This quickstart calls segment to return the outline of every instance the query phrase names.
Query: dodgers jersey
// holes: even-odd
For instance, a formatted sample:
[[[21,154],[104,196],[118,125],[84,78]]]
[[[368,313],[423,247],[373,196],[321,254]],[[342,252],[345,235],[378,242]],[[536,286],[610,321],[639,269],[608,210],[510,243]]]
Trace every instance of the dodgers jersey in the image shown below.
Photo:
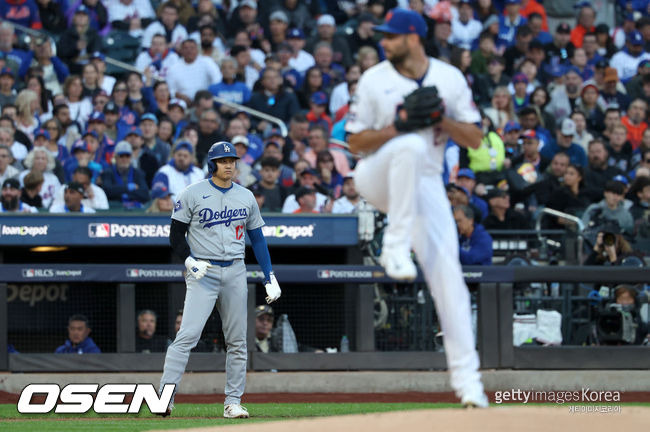
[[[187,240],[193,257],[223,261],[244,258],[245,248],[245,231],[262,227],[264,223],[257,203],[251,191],[235,183],[225,193],[218,189],[211,179],[206,179],[186,187],[181,193],[175,204],[172,218],[189,225]]]
[[[361,77],[351,104],[345,130],[350,133],[358,133],[368,129],[379,130],[390,125],[394,122],[397,106],[403,103],[405,97],[418,87],[418,82],[399,73],[387,59],[365,71]],[[434,58],[429,58],[429,66],[421,85],[437,87],[438,93],[445,103],[445,116],[457,121],[467,123],[477,123],[481,121],[480,114],[473,101],[471,91],[464,76],[457,68]],[[428,156],[424,164],[425,171],[434,174],[441,174],[443,170],[443,163],[448,134],[442,133],[439,128],[427,128],[415,132],[424,138],[430,145],[427,152]]]

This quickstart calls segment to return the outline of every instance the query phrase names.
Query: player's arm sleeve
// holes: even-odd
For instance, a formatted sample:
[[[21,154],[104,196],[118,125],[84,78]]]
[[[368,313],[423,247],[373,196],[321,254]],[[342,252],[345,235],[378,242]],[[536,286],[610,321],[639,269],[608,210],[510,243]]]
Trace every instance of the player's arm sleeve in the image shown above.
[[[455,72],[454,83],[449,85],[456,85],[458,90],[454,93],[454,97],[449,99],[445,99],[446,116],[458,122],[480,124],[481,120],[480,114],[474,102],[472,92],[465,78],[460,71],[456,69]]]
[[[372,95],[373,93],[371,80],[367,75],[363,75],[359,81],[357,90],[352,98],[350,105],[348,117],[345,126],[345,132],[352,134],[359,133],[367,129],[372,129],[374,122]]]
[[[262,269],[265,276],[265,280],[270,280],[270,275],[272,268],[270,256],[265,238],[260,227],[251,230],[247,230],[247,233],[250,239],[254,254],[258,263]]]
[[[186,238],[186,234],[190,225],[179,221],[172,218],[169,237],[170,241],[170,245],[175,254],[184,261],[187,257],[191,255],[191,251],[188,243]]]

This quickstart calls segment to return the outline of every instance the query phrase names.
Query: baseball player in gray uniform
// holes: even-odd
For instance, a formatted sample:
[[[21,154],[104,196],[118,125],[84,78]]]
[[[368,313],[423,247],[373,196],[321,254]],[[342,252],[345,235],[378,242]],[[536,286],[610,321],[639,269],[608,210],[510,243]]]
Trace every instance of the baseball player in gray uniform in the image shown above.
[[[234,145],[228,142],[218,142],[213,144],[208,153],[208,165],[212,177],[190,185],[180,195],[173,210],[170,234],[170,242],[174,252],[184,260],[187,270],[185,278],[187,287],[182,324],[176,338],[167,351],[160,388],[167,384],[179,384],[185,369],[191,349],[196,346],[204,326],[216,303],[221,318],[225,342],[227,348],[224,418],[249,418],[249,412],[239,404],[245,388],[247,360],[247,286],[246,269],[244,264],[245,236],[249,236],[256,258],[266,277],[267,302],[271,303],[280,297],[281,290],[273,273],[267,245],[261,229],[264,224],[260,211],[252,192],[231,181],[236,172],[237,155]],[[173,407],[173,401],[164,415],[169,415]]]

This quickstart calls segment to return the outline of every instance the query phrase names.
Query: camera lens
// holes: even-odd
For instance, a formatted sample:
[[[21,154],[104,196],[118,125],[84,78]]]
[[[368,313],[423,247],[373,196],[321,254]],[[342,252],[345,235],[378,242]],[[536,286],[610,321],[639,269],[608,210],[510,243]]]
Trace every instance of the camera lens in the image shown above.
[[[616,238],[614,234],[612,233],[604,233],[603,238],[603,243],[607,246],[611,246],[615,244]]]

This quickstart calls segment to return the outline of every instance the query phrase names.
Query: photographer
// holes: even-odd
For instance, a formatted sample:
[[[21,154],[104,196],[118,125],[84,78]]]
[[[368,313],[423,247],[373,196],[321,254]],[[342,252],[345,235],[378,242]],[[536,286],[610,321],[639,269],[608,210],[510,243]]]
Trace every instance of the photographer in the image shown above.
[[[630,286],[625,284],[616,286],[614,293],[615,301],[607,305],[604,310],[600,312],[596,325],[598,338],[601,345],[623,345],[627,344],[636,345],[641,345],[648,336],[648,329],[647,324],[640,319],[637,295],[637,291]]]
[[[599,229],[596,239],[596,242],[591,253],[584,262],[584,265],[619,265],[623,258],[632,254],[632,247],[619,232],[621,231],[616,224],[610,222]]]

